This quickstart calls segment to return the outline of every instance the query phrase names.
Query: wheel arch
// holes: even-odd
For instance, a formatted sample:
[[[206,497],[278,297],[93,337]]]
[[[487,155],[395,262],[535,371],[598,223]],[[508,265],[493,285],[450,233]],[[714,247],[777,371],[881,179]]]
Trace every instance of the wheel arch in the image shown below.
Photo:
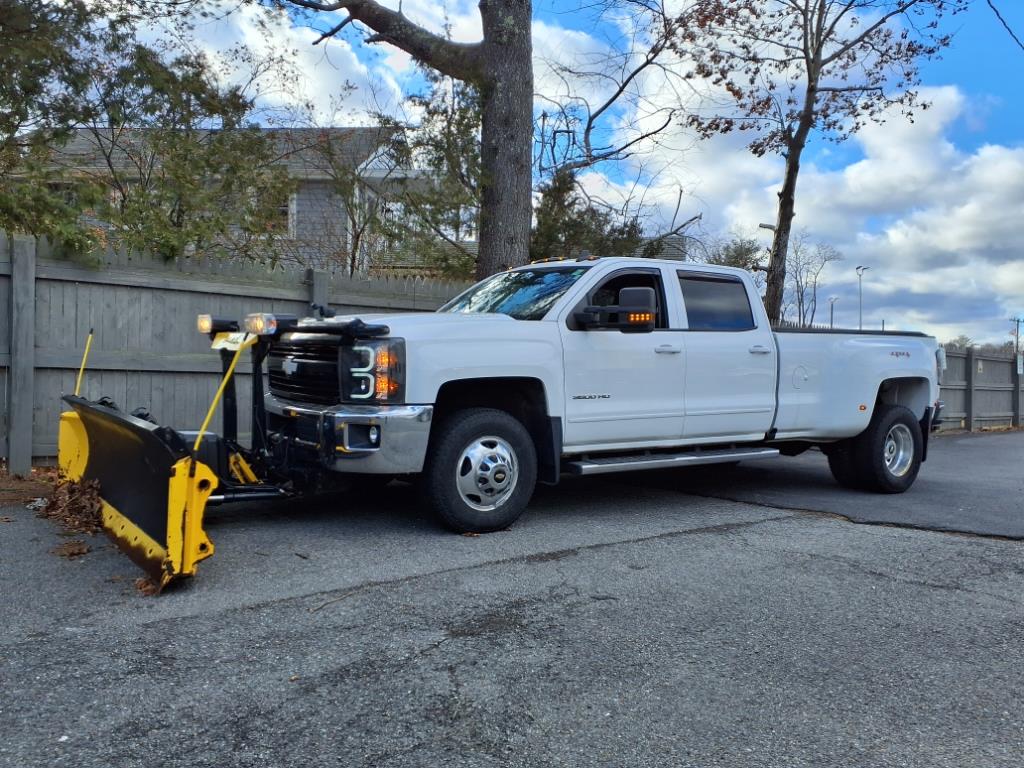
[[[543,382],[537,377],[496,377],[455,379],[443,383],[439,389],[434,407],[432,435],[436,426],[459,410],[476,407],[493,408],[508,413],[522,423],[532,437],[537,454],[538,468],[538,481],[546,483],[555,483],[559,479],[562,439],[562,419],[549,415],[547,395]]]
[[[875,404],[876,409],[881,405],[900,405],[906,407],[913,412],[916,418],[920,420],[925,416],[926,410],[931,404],[931,384],[926,377],[894,377],[883,380],[879,386]]]

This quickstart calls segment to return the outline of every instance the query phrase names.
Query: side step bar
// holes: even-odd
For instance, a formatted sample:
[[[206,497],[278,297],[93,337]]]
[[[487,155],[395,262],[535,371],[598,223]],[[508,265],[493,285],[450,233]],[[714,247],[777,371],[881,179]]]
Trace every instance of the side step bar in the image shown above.
[[[772,458],[779,456],[779,450],[773,448],[755,447],[749,448],[710,450],[693,450],[673,454],[657,453],[617,456],[605,456],[567,461],[563,465],[563,470],[569,475],[589,475],[629,471],[735,462],[748,460]]]

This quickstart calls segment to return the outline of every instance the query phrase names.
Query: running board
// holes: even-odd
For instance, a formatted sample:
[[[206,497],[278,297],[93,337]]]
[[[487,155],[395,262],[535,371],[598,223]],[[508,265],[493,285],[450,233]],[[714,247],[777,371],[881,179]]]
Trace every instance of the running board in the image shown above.
[[[712,450],[695,450],[674,454],[646,454],[591,458],[568,461],[563,464],[563,469],[567,474],[578,475],[588,475],[640,470],[737,462],[749,460],[772,458],[780,455],[777,448],[752,448]]]

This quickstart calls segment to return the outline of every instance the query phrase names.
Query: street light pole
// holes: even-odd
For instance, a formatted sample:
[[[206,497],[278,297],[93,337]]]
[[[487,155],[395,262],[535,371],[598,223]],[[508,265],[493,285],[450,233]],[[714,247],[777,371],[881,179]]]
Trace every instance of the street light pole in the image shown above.
[[[858,276],[859,290],[859,330],[863,330],[863,301],[862,280],[864,272],[870,269],[870,266],[859,265],[855,267]]]
[[[830,307],[830,329],[833,329],[834,325],[834,305],[836,301],[841,297],[837,296],[832,296],[828,299]]]

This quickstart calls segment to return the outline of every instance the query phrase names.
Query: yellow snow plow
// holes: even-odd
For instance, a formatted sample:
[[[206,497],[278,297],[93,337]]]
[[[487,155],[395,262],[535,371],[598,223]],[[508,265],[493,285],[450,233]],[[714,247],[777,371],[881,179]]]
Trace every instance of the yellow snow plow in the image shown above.
[[[199,316],[199,329],[212,337],[212,348],[220,352],[224,374],[201,427],[195,432],[183,432],[153,423],[146,413],[125,413],[109,400],[90,401],[78,395],[90,344],[86,346],[75,394],[63,397],[69,408],[60,415],[58,446],[59,464],[63,476],[72,481],[96,481],[101,499],[103,527],[114,543],[148,574],[159,590],[175,579],[195,574],[198,563],[213,554],[214,546],[202,527],[207,503],[272,498],[290,495],[285,482],[260,482],[253,468],[257,455],[237,443],[237,408],[233,376],[242,352],[252,349],[254,372],[261,365],[261,338],[257,335],[238,331],[238,323]],[[207,432],[218,404],[223,408],[223,435]],[[262,405],[261,386],[253,386],[254,418]]]

